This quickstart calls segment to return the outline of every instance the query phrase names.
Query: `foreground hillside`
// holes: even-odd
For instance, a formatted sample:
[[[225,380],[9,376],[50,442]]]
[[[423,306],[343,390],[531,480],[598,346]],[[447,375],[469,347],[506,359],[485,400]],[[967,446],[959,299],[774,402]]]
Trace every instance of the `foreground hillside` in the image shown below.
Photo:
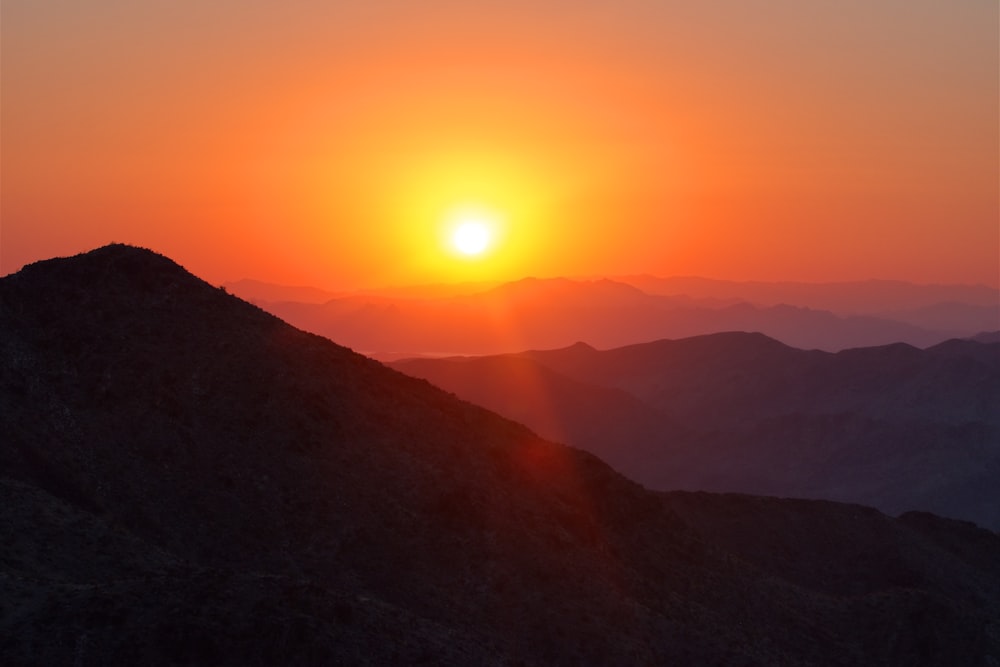
[[[0,495],[0,663],[64,665],[269,664],[587,664],[988,665],[1000,660],[1000,536],[967,524],[916,513],[893,519],[861,506],[728,495],[651,493],[629,481],[589,454],[541,440],[525,428],[313,335],[305,334],[195,278],[164,257],[126,246],[109,246],[75,258],[38,263],[0,281]]]
[[[629,476],[652,488],[733,491],[858,502],[893,513],[920,509],[969,520],[1000,531],[1000,363],[1000,344],[954,340],[923,350],[900,344],[832,353],[794,349],[759,334],[734,332],[677,340],[666,340],[603,351],[581,344],[564,349],[488,357],[403,360],[392,366],[427,380],[459,396],[527,424],[541,434],[595,453]]]

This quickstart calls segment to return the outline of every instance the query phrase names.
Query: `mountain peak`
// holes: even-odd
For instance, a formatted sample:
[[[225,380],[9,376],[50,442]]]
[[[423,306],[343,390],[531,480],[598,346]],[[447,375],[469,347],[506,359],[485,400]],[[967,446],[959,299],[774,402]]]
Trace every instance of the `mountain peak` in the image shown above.
[[[58,285],[60,289],[71,288],[96,288],[105,287],[125,279],[135,287],[148,290],[179,282],[204,282],[194,276],[174,261],[149,249],[118,243],[113,243],[75,256],[55,258],[36,262],[26,266],[17,273],[7,277],[18,283],[25,282],[32,284],[51,281],[53,286]]]
[[[178,264],[171,259],[148,248],[120,243],[112,243],[71,256],[59,257],[43,260],[29,264],[24,268],[33,270],[37,267],[60,265],[69,262],[79,264],[84,262],[103,263],[128,262],[147,262],[151,264],[169,265],[180,268]]]

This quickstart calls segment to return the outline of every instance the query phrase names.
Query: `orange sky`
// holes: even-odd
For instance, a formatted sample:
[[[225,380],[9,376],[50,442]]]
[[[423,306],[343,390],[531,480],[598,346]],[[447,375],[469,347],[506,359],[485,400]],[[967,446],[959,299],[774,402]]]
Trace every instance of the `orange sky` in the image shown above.
[[[735,279],[837,280],[876,277],[928,282],[1000,283],[1000,183],[998,7],[994,0],[819,1],[591,2],[263,2],[4,0],[2,21],[2,203],[0,273],[15,271],[24,263],[117,241],[152,247],[215,283],[245,277],[335,289],[396,284],[563,275],[692,274]],[[457,206],[485,207],[502,219],[502,235],[485,259],[460,259],[442,247],[443,222]]]

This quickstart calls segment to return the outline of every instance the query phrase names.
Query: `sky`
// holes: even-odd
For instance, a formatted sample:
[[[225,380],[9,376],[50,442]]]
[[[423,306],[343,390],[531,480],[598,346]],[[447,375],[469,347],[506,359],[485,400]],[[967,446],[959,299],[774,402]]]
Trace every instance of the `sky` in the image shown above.
[[[243,278],[335,289],[540,276],[694,275],[741,280],[833,281],[872,278],[997,285],[1000,280],[1000,13],[996,0],[707,0],[700,2],[653,0],[347,2],[235,0],[3,0],[0,103],[0,274],[31,262],[120,241],[153,248],[214,283]],[[486,222],[493,239],[482,255],[466,256],[448,245],[453,225],[470,215]]]

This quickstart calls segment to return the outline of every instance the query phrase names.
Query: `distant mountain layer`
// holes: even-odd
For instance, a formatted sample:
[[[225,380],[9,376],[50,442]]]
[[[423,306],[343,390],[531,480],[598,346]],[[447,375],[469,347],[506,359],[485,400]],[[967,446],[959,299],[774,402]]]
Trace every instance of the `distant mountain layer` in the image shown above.
[[[491,357],[403,360],[393,366],[524,423],[548,437],[594,452],[634,479],[654,488],[735,491],[868,503],[890,513],[919,509],[967,519],[1000,531],[1000,353],[1000,344],[953,340],[922,350],[903,344],[830,353],[794,349],[759,334],[725,333],[678,340],[667,340],[603,351],[581,344],[562,349]]]
[[[625,276],[614,279],[653,295],[686,295],[694,298],[729,299],[735,298],[762,306],[785,304],[831,311],[840,315],[873,315],[898,311],[918,310],[943,304],[963,304],[991,309],[995,315],[1000,304],[1000,290],[983,285],[914,284],[902,281],[880,280],[823,283],[738,281],[717,280],[695,277],[681,277],[661,278],[650,276]]]
[[[794,347],[832,351],[901,342],[924,348],[954,337],[968,337],[983,331],[1000,330],[1000,295],[986,287],[921,286],[879,282],[822,286],[768,284],[710,283],[712,291],[699,281],[634,280],[647,289],[698,288],[698,294],[652,294],[624,282],[608,280],[526,279],[477,292],[440,298],[406,298],[397,294],[348,295],[318,303],[308,299],[278,301],[256,298],[254,302],[299,327],[334,339],[352,348],[384,359],[400,352],[429,355],[486,354],[564,347],[580,340],[602,349],[663,338],[678,338],[734,330],[761,332]],[[814,303],[856,308],[836,312],[819,308]],[[870,291],[870,308],[858,311]],[[754,304],[753,297],[771,297]]]
[[[559,665],[604,664],[989,665],[1000,655],[1000,536],[964,523],[913,513],[894,520],[863,506],[730,495],[648,492],[588,454],[542,440],[525,428],[313,335],[304,333],[192,276],[167,259],[140,249],[111,245],[75,258],[38,263],[0,280],[0,631],[2,663],[24,665],[314,665],[318,664]],[[621,413],[644,408],[611,388],[604,395]]]

